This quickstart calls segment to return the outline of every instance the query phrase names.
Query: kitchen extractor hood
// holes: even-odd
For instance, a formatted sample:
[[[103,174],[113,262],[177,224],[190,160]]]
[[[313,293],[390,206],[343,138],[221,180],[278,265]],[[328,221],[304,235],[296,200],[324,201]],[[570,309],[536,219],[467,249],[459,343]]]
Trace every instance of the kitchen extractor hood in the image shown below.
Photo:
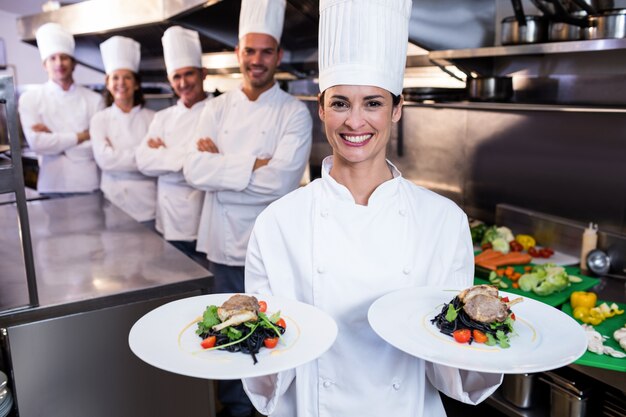
[[[18,32],[23,41],[35,45],[35,33],[38,27],[47,22],[56,22],[68,29],[74,35],[76,43],[75,57],[81,64],[103,72],[103,65],[98,45],[113,35],[126,36],[136,40],[142,45],[142,58],[140,68],[144,81],[161,81],[165,79],[165,68],[161,40],[164,31],[175,24],[199,31],[203,54],[232,53],[238,41],[238,23],[241,0],[88,0],[47,12],[19,18],[17,22]],[[307,76],[317,70],[317,46],[318,0],[288,0],[282,42],[285,52],[282,69],[299,76]],[[230,65],[224,68],[208,68],[218,73],[239,71]]]

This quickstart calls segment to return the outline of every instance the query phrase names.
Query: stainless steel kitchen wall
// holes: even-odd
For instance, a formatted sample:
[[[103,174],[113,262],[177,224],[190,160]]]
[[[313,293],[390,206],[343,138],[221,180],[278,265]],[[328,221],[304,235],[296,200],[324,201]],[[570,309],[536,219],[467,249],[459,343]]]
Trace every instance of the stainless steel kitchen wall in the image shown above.
[[[391,144],[389,151],[390,158],[400,169],[405,177],[454,200],[471,216],[493,222],[496,204],[505,203],[586,223],[597,222],[602,230],[626,235],[626,112],[605,112],[546,110],[510,110],[484,109],[470,104],[465,107],[408,106],[403,110],[401,142],[404,156],[398,156],[398,139]]]

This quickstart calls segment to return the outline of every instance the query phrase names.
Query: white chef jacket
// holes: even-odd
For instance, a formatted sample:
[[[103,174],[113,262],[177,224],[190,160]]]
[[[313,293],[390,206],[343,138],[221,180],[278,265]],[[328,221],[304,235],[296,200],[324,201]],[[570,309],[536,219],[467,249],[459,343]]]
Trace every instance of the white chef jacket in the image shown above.
[[[368,324],[367,313],[371,304],[381,296],[398,289],[416,286],[471,286],[473,279],[473,252],[466,215],[452,202],[402,178],[399,172],[390,164],[395,178],[380,185],[371,196],[367,206],[357,205],[347,188],[337,183],[329,174],[332,156],[324,160],[321,178],[270,205],[258,218],[251,237],[246,261],[245,278],[246,292],[268,294],[292,298],[318,307],[331,315],[338,324],[338,336],[332,347],[315,361],[275,375],[244,380],[244,386],[254,405],[261,413],[276,416],[356,416],[439,417],[445,414],[437,389],[449,396],[470,404],[479,403],[499,386],[502,375],[464,371],[423,361],[396,349],[379,338]]]
[[[139,172],[135,157],[135,150],[143,139],[154,116],[154,111],[140,106],[135,106],[127,113],[121,110],[115,103],[98,113],[91,119],[90,133],[95,159],[102,172],[100,187],[107,199],[138,221],[147,221],[155,218],[156,202],[156,180],[152,177],[148,177]]]
[[[249,237],[256,217],[268,204],[298,187],[310,155],[312,132],[312,119],[305,105],[275,85],[263,93],[254,101],[250,101],[240,88],[224,94],[207,104],[198,123],[195,139],[211,137],[220,153],[199,152],[194,143],[190,146],[183,169],[185,177],[190,184],[206,192],[198,237],[197,250],[206,253],[209,261],[232,266],[243,266]],[[252,168],[257,158],[271,158],[269,164],[253,172]]]
[[[193,241],[197,239],[198,228],[204,192],[192,187],[186,182],[182,172],[183,163],[187,147],[194,139],[195,128],[202,110],[212,97],[208,95],[206,99],[195,104],[191,108],[187,108],[180,99],[177,104],[156,113],[146,136],[136,151],[136,158],[139,170],[144,174],[150,176],[158,176],[157,197],[156,229],[168,240],[185,241]],[[167,147],[151,148],[146,144],[150,138],[161,138],[165,143]]]
[[[19,99],[19,111],[22,128],[29,146],[38,155],[39,169],[37,189],[41,193],[57,193],[90,192],[99,189],[99,173],[93,154],[91,140],[77,144],[77,134],[88,129],[92,116],[104,107],[102,96],[84,87],[74,84],[66,91],[54,82],[50,80],[34,89],[24,92]],[[52,133],[35,132],[30,128],[37,123],[44,123]]]

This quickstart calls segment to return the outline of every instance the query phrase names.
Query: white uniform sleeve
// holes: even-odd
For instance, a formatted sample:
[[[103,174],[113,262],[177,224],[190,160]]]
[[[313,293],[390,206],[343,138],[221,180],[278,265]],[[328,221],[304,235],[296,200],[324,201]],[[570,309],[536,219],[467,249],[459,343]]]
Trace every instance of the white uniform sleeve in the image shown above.
[[[170,173],[181,171],[185,152],[184,147],[174,146],[168,148],[166,142],[166,147],[150,148],[147,143],[149,139],[154,139],[159,138],[165,141],[163,137],[164,127],[164,118],[158,112],[151,123],[147,134],[136,150],[135,155],[138,168],[144,175],[151,176],[158,176]]]
[[[54,132],[50,133],[44,132],[36,132],[32,130],[33,126],[43,122],[39,114],[40,103],[38,102],[39,94],[32,92],[28,92],[21,95],[18,105],[20,120],[24,135],[30,148],[39,155],[55,155],[63,153],[66,150],[78,145],[78,139],[76,132]]]
[[[502,382],[503,374],[497,374],[463,370],[429,362],[426,362],[426,374],[432,385],[447,396],[462,402],[475,405],[484,400],[496,390]],[[456,247],[453,257],[450,274],[452,283],[459,286],[468,287],[473,284],[474,266],[473,250],[467,217],[463,215],[460,222]]]
[[[221,113],[221,102],[217,100],[211,100],[204,108],[201,114],[192,140],[188,147],[183,170],[186,181],[195,188],[208,191],[230,190],[241,191],[249,184],[256,156],[251,154],[233,153],[226,155],[219,153],[202,152],[197,150],[197,141],[202,138],[216,139],[218,121]]]
[[[105,112],[99,112],[91,119],[90,128],[90,135],[95,159],[99,167],[104,171],[137,171],[137,165],[135,159],[135,154],[134,149],[123,149],[125,150],[116,149],[107,142],[108,134],[107,124],[108,120],[106,116]]]
[[[217,193],[217,198],[220,203],[225,204],[251,205],[268,204],[297,188],[300,182],[309,159],[312,142],[312,119],[306,107],[298,105],[298,110],[290,117],[289,122],[274,154],[267,165],[258,169],[252,173],[250,181],[242,192],[222,191]]]
[[[294,381],[295,377],[295,370],[290,370],[279,373],[260,377],[242,379],[244,389],[255,408],[264,415],[269,415],[273,413],[281,396],[286,392]],[[271,289],[254,229],[249,242],[246,259],[245,274],[245,293],[272,294]]]

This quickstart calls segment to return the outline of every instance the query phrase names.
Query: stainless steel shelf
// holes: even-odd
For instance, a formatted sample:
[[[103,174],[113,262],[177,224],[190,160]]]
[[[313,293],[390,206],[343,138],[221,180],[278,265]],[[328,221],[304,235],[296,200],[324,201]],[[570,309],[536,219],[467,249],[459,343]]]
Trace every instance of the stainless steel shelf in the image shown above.
[[[440,50],[430,52],[428,56],[432,60],[443,64],[458,60],[468,59],[520,56],[525,55],[539,55],[594,52],[613,51],[617,51],[626,49],[626,39],[598,39],[596,40],[588,40],[561,42],[556,42],[518,45],[485,47],[481,48],[450,50]]]
[[[443,102],[439,103],[435,102],[431,103],[405,102],[403,106],[412,107],[449,108],[475,110],[506,111],[506,112],[517,111],[539,111],[562,112],[587,113],[611,113],[626,114],[626,108],[618,107],[600,107],[586,106],[542,104],[509,103],[499,102],[481,102],[464,101],[460,102]]]

